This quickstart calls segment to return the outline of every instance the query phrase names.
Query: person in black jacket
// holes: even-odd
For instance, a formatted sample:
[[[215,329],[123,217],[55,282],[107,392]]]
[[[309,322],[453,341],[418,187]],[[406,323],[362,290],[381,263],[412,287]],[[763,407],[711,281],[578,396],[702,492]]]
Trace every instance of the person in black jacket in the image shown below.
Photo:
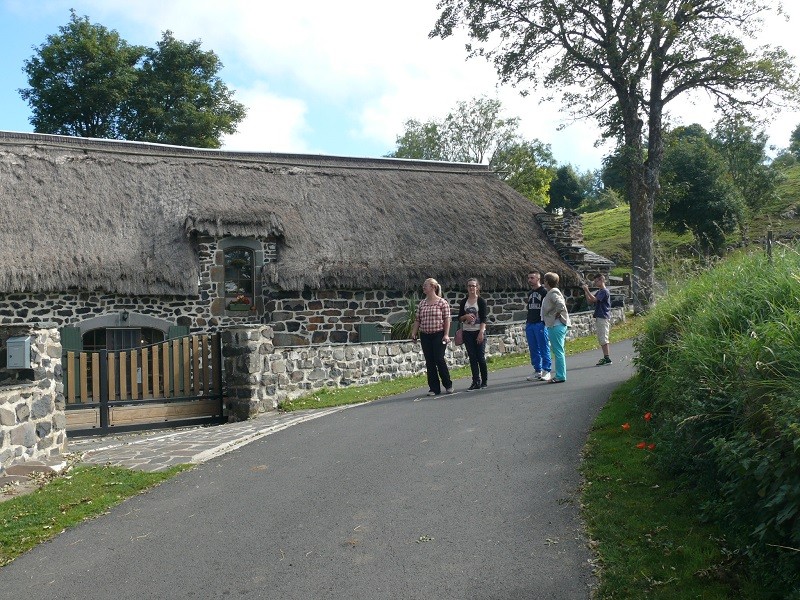
[[[487,387],[488,369],[485,356],[487,307],[486,301],[480,295],[480,286],[477,279],[472,278],[467,281],[468,295],[460,301],[458,317],[463,331],[464,344],[467,350],[472,374],[472,385],[468,388],[468,392]]]

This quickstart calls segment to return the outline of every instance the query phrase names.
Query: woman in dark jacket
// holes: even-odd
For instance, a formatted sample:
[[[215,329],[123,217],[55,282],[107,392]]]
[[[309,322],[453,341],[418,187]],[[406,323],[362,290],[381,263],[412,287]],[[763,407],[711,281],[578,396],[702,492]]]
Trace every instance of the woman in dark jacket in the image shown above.
[[[485,332],[487,316],[487,307],[486,302],[480,295],[480,286],[477,279],[472,278],[467,281],[468,295],[460,301],[458,317],[463,331],[463,337],[469,358],[472,375],[472,384],[467,391],[476,390],[487,387],[488,370],[485,355]]]

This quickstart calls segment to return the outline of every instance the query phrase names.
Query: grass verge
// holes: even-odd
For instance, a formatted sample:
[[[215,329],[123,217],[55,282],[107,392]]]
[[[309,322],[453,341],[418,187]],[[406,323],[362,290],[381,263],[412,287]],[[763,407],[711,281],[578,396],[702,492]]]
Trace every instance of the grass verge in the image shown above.
[[[325,408],[366,402],[406,392],[427,385],[425,374],[412,377],[400,378],[368,385],[343,388],[328,388],[319,390],[279,404],[279,410],[288,411],[307,409]],[[612,343],[632,338],[639,334],[643,325],[643,318],[629,316],[625,322],[612,327],[610,337]],[[516,353],[488,358],[487,363],[490,371],[530,365],[528,353]],[[566,343],[566,353],[570,355],[597,348],[596,336],[591,336],[571,340]],[[451,370],[453,380],[470,375],[469,366]]]
[[[584,451],[582,471],[585,482],[582,494],[583,514],[593,548],[598,555],[601,583],[596,596],[598,600],[647,598],[669,600],[746,598],[756,600],[767,598],[756,587],[742,580],[736,553],[727,549],[723,535],[715,525],[699,522],[697,506],[710,499],[701,496],[689,482],[683,482],[662,474],[655,465],[658,447],[651,447],[649,424],[636,406],[638,380],[634,377],[616,390],[597,418]]]
[[[56,536],[64,530],[89,518],[99,515],[128,498],[156,485],[189,467],[179,466],[157,473],[147,473],[115,467],[99,467],[77,466],[65,474],[57,476],[35,492],[0,503],[0,567],[33,547]]]

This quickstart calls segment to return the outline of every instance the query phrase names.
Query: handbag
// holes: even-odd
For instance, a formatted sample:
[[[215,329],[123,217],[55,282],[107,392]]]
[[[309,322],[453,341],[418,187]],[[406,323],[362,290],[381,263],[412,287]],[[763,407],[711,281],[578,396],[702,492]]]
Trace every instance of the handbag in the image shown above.
[[[463,334],[463,330],[460,326],[456,332],[454,338],[454,343],[456,346],[460,346],[464,343]]]

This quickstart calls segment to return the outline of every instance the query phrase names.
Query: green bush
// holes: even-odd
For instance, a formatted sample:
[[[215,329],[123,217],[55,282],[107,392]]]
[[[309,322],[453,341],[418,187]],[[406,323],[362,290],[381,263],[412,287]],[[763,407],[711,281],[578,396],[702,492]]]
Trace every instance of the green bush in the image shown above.
[[[706,273],[687,281],[683,288],[660,301],[650,315],[637,345],[642,389],[642,410],[652,411],[661,465],[711,490],[716,500],[700,508],[705,516],[721,523],[764,581],[782,597],[800,597],[800,253],[795,249],[781,246],[770,262],[763,252],[731,257]],[[796,596],[784,595],[789,588]]]

